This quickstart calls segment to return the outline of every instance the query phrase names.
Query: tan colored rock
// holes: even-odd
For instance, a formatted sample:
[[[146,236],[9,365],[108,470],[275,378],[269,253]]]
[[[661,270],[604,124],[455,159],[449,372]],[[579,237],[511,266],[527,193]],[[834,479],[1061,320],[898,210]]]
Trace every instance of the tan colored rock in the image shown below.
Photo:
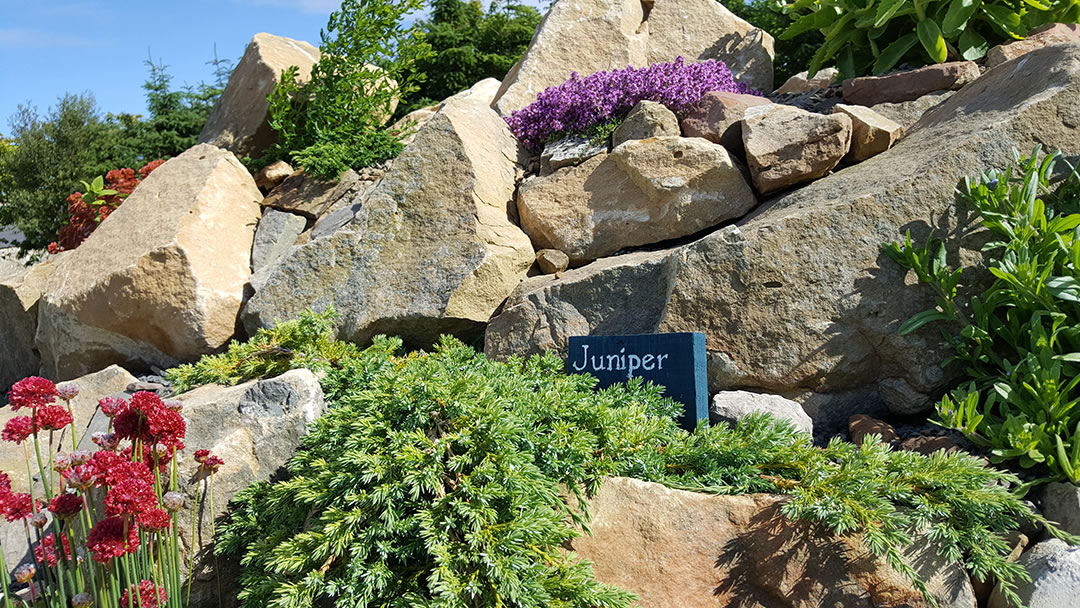
[[[774,91],[774,94],[786,94],[811,92],[829,88],[837,78],[839,74],[838,70],[833,67],[820,69],[813,78],[809,78],[808,71],[801,72],[792,76],[780,87]]]
[[[209,143],[226,149],[241,157],[259,157],[275,140],[276,136],[268,123],[268,108],[267,95],[274,90],[282,72],[290,66],[299,66],[298,82],[305,83],[309,80],[312,67],[320,59],[320,51],[309,43],[260,32],[254,36],[231,75],[224,91],[208,118],[199,138],[199,143]]]
[[[261,196],[250,175],[232,153],[202,143],[172,159],[153,172],[78,249],[58,260],[42,299],[36,341],[47,374],[62,381],[111,364],[129,362],[163,367],[194,359],[224,346],[235,333],[236,319],[250,274],[250,256]]]
[[[882,103],[894,103],[914,100],[932,92],[946,90],[957,90],[980,76],[979,67],[972,61],[959,61],[931,65],[913,70],[885,75],[860,77],[844,81],[842,85],[843,98],[846,103],[867,106],[871,106]]]
[[[820,115],[790,106],[772,104],[747,108],[741,121],[743,143],[754,184],[759,192],[766,194],[822,177],[832,170],[848,152],[851,135],[851,119],[844,114]]]
[[[890,606],[929,607],[929,603],[906,579],[875,558],[857,540],[834,537],[821,528],[785,519],[780,512],[784,497],[761,494],[718,496],[670,489],[654,483],[625,478],[609,478],[589,502],[591,534],[571,540],[571,547],[578,557],[592,561],[596,579],[637,593],[640,608],[712,608],[735,606],[750,608],[815,608],[828,605],[855,608]],[[905,558],[914,565],[940,607],[975,608],[975,600],[966,572],[955,564],[944,564],[926,543],[918,543],[905,553]]]
[[[615,147],[627,141],[646,139],[654,137],[677,136],[681,134],[679,122],[674,113],[662,104],[649,101],[643,101],[636,104],[612,135],[612,146]]]
[[[322,309],[331,304],[339,311],[339,336],[361,343],[380,333],[402,336],[409,344],[431,344],[443,333],[453,333],[467,339],[474,338],[535,262],[535,253],[527,236],[512,222],[509,215],[523,152],[502,118],[481,101],[472,99],[450,102],[424,125],[385,175],[362,200],[345,209],[352,216],[344,227],[292,249],[248,302],[242,318],[250,331],[273,324],[275,319],[293,318],[306,308]]]
[[[891,443],[900,439],[894,428],[887,423],[872,417],[865,415],[855,415],[850,418],[849,423],[849,433],[851,442],[857,445],[861,445],[866,436],[872,434],[878,435],[883,443]]]
[[[402,140],[403,145],[408,145],[413,140],[418,129],[424,124],[440,109],[452,100],[476,99],[490,106],[501,85],[499,80],[492,78],[487,78],[478,82],[471,87],[450,97],[438,104],[415,110],[407,114],[396,122],[391,128],[392,131],[407,133]]]
[[[904,130],[902,126],[866,107],[843,104],[837,104],[833,109],[833,113],[843,113],[851,119],[852,129],[849,159],[858,162],[885,151],[892,147],[903,135]]]
[[[1051,23],[1030,31],[1024,40],[1012,40],[991,48],[987,53],[985,63],[987,68],[991,68],[1051,44],[1073,43],[1080,42],[1080,24]]]
[[[901,125],[908,132],[927,112],[936,107],[954,95],[956,91],[939,91],[924,95],[913,101],[876,104],[870,108],[877,113]]]
[[[546,274],[555,274],[565,271],[569,266],[569,257],[561,251],[553,249],[543,249],[537,252],[536,257],[537,262],[542,272]]]
[[[34,336],[36,332],[39,300],[44,292],[49,277],[56,268],[55,258],[27,267],[17,263],[13,268],[14,272],[0,278],[0,332],[0,384],[0,394],[5,393],[13,383],[25,377],[38,374],[41,362],[40,357],[34,345]]]
[[[261,201],[262,206],[301,215],[309,219],[318,219],[338,201],[356,191],[360,185],[359,175],[351,169],[342,173],[338,180],[326,180],[310,176],[302,169],[292,173]]]
[[[256,184],[262,192],[269,192],[294,173],[294,169],[287,163],[279,160],[264,167],[255,174],[254,178]]]
[[[653,63],[673,61],[680,56],[689,61],[715,59],[724,60],[739,80],[761,90],[771,90],[773,43],[771,36],[755,28],[713,0],[659,0],[650,4],[647,15],[643,10],[644,3],[637,0],[583,0],[579,2],[555,2],[538,28],[525,54],[506,76],[492,106],[504,116],[531,103],[542,90],[565,82],[574,71],[584,76],[603,70],[621,69],[630,66],[643,67]]]
[[[539,248],[559,249],[569,256],[571,265],[579,265],[624,249],[689,235],[729,219],[742,216],[757,203],[737,163],[723,147],[698,138],[663,137],[625,142],[610,154],[595,156],[579,166],[563,169],[549,176],[533,178],[522,183],[518,191],[518,209],[521,226]]]
[[[950,453],[959,451],[961,448],[952,438],[944,436],[926,437],[928,436],[917,436],[904,440],[899,447],[903,450],[917,452],[924,455],[929,455],[935,452],[943,450]]]
[[[742,130],[741,121],[747,109],[751,107],[771,104],[771,101],[764,97],[717,91],[713,91],[705,94],[702,98],[687,114],[680,123],[685,137],[701,137],[722,145],[730,152],[741,158],[745,158],[742,140]]]

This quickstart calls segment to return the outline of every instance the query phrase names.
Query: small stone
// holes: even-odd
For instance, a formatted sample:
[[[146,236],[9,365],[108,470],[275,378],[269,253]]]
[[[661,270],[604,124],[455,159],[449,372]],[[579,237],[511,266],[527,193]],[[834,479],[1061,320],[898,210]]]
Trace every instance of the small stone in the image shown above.
[[[889,102],[893,103],[914,100],[928,93],[944,90],[958,90],[981,75],[978,65],[970,61],[960,61],[930,65],[919,69],[880,76],[872,76],[860,77],[844,81],[842,85],[843,97],[846,103],[868,106]]]
[[[803,93],[816,91],[829,88],[836,79],[840,72],[835,68],[831,67],[819,70],[812,79],[808,77],[808,71],[804,71],[792,76],[780,87],[773,94]]]
[[[1016,592],[1024,606],[1031,608],[1063,608],[1075,606],[1077,597],[1080,596],[1080,547],[1071,546],[1059,539],[1052,538],[1036,544],[1030,549],[1022,554],[1017,561],[1026,569],[1031,578],[1030,583],[1020,580],[1016,581]],[[987,608],[1005,608],[1010,605],[998,585],[991,594]]]
[[[686,137],[701,137],[722,145],[730,152],[741,158],[745,158],[742,140],[742,129],[741,122],[747,109],[751,107],[771,104],[772,102],[764,97],[718,91],[712,91],[705,94],[681,121],[683,133]]]
[[[944,450],[951,453],[959,451],[960,447],[952,438],[943,436],[930,437],[922,436],[917,436],[904,440],[900,446],[902,450],[917,452],[924,455],[929,455],[940,450]]]
[[[871,434],[875,434],[880,436],[882,442],[888,444],[898,440],[899,436],[891,425],[882,421],[866,415],[854,415],[849,420],[849,433],[853,444],[861,445],[865,437]]]
[[[1029,537],[1018,530],[1014,530],[1004,534],[1004,540],[1012,549],[1007,558],[1007,562],[1014,562],[1019,558],[1030,543]],[[979,580],[976,576],[972,575],[971,578],[972,587],[976,598],[978,606],[987,606],[991,594],[997,582],[996,578],[990,575],[986,581]]]
[[[838,104],[833,108],[833,113],[843,113],[852,119],[852,131],[850,149],[848,157],[855,162],[864,160],[889,149],[903,136],[904,130],[902,126],[864,106]]]
[[[760,193],[766,194],[823,177],[836,166],[849,150],[851,134],[851,119],[843,114],[823,115],[780,104],[748,107],[742,120],[742,138],[754,184]]]
[[[358,174],[351,169],[342,173],[337,181],[312,177],[302,170],[295,171],[283,181],[261,201],[262,206],[301,215],[310,219],[319,219],[338,201],[351,194],[361,186]]]
[[[262,269],[273,265],[280,261],[294,244],[297,238],[304,230],[307,220],[302,216],[275,209],[265,209],[256,229],[252,253],[252,269],[256,272]]]
[[[141,392],[156,392],[165,389],[165,385],[157,383],[139,381],[131,383],[126,387],[126,392],[132,393]]]
[[[1027,37],[1022,40],[1014,40],[995,46],[988,51],[986,57],[986,67],[991,68],[1051,44],[1070,43],[1080,42],[1080,25],[1074,24],[1054,23],[1047,24],[1028,33]]]
[[[712,400],[709,411],[710,423],[728,422],[733,426],[741,419],[754,413],[764,412],[779,420],[785,420],[791,422],[797,430],[812,435],[814,423],[798,403],[776,395],[737,390],[717,393]]]
[[[546,144],[541,156],[540,176],[548,176],[561,168],[579,165],[593,157],[608,152],[608,141],[592,141],[582,136],[572,136]]]
[[[279,160],[264,167],[255,174],[254,178],[256,184],[262,192],[269,192],[293,173],[294,169],[289,164],[284,161]]]
[[[543,249],[537,252],[536,257],[537,262],[541,270],[545,274],[557,274],[566,270],[569,265],[569,257],[562,251],[555,249]]]
[[[681,134],[678,120],[674,113],[662,104],[650,101],[640,101],[630,112],[619,127],[612,133],[612,146],[615,147],[626,141],[647,139],[652,137],[677,136]]]

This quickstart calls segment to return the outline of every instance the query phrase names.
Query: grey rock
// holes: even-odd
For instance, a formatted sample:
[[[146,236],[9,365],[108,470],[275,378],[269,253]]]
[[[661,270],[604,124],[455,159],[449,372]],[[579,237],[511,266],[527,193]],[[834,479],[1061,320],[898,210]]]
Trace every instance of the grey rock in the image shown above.
[[[1080,594],[1080,547],[1072,546],[1058,539],[1050,539],[1038,543],[1022,554],[1017,562],[1025,567],[1032,578],[1031,582],[1018,581],[1016,591],[1023,605],[1029,608],[1069,608],[1076,605],[1076,601]],[[988,608],[1006,608],[1010,605],[998,585],[991,594]]]
[[[907,130],[914,126],[922,117],[926,113],[954,95],[955,91],[948,90],[935,92],[924,95],[913,101],[893,103],[882,103],[874,105],[871,109],[897,123]]]
[[[297,237],[304,231],[307,220],[302,216],[274,209],[265,209],[256,229],[252,252],[252,269],[256,273],[277,263],[286,255],[295,242]]]
[[[798,403],[777,395],[739,391],[723,391],[714,395],[709,408],[710,423],[727,422],[734,426],[741,419],[754,413],[761,412],[766,413],[777,419],[790,421],[797,430],[813,436],[813,422]]]
[[[362,196],[341,201],[343,204],[334,208],[318,221],[312,229],[310,235],[310,239],[317,239],[331,234],[349,224],[359,212],[363,205],[362,202],[356,202],[358,198],[362,201]]]
[[[647,139],[652,137],[673,136],[681,135],[678,118],[664,104],[648,101],[640,101],[630,112],[612,135],[612,146],[616,147],[625,141]]]
[[[546,145],[541,155],[541,166],[540,175],[547,176],[561,168],[579,165],[592,157],[608,152],[608,141],[593,142],[586,138],[579,136],[570,136]]]
[[[5,272],[0,278],[0,329],[0,388],[0,395],[4,394],[13,383],[25,377],[38,374],[41,363],[40,355],[33,342],[37,328],[39,303],[49,278],[56,268],[55,258],[28,267],[19,262],[5,262],[2,268]]]
[[[1049,483],[1042,490],[1042,510],[1047,519],[1058,523],[1061,529],[1075,535],[1080,535],[1080,487],[1071,483]]]

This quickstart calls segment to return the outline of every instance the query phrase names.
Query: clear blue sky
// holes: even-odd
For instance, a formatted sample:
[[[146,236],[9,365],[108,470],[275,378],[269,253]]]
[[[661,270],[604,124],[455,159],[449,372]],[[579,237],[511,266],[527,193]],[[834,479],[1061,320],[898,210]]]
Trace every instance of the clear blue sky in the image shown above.
[[[319,30],[325,26],[330,12],[338,7],[341,0],[102,0],[0,0],[0,133],[9,134],[8,120],[19,104],[34,104],[42,115],[65,93],[93,92],[101,112],[147,114],[142,84],[148,73],[144,63],[150,52],[155,60],[167,64],[175,86],[212,80],[211,66],[205,63],[212,59],[216,42],[218,56],[236,62],[253,35],[263,31],[319,44]]]

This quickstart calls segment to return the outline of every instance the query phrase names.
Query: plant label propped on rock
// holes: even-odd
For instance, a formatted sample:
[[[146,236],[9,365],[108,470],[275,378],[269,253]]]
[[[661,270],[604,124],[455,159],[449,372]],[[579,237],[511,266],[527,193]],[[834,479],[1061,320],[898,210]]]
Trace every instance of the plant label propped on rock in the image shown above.
[[[587,373],[599,378],[598,388],[603,388],[638,377],[665,387],[665,395],[684,405],[684,413],[679,424],[688,430],[692,430],[700,420],[708,420],[705,335],[696,332],[619,336],[573,336],[569,338],[567,369],[568,373]]]

